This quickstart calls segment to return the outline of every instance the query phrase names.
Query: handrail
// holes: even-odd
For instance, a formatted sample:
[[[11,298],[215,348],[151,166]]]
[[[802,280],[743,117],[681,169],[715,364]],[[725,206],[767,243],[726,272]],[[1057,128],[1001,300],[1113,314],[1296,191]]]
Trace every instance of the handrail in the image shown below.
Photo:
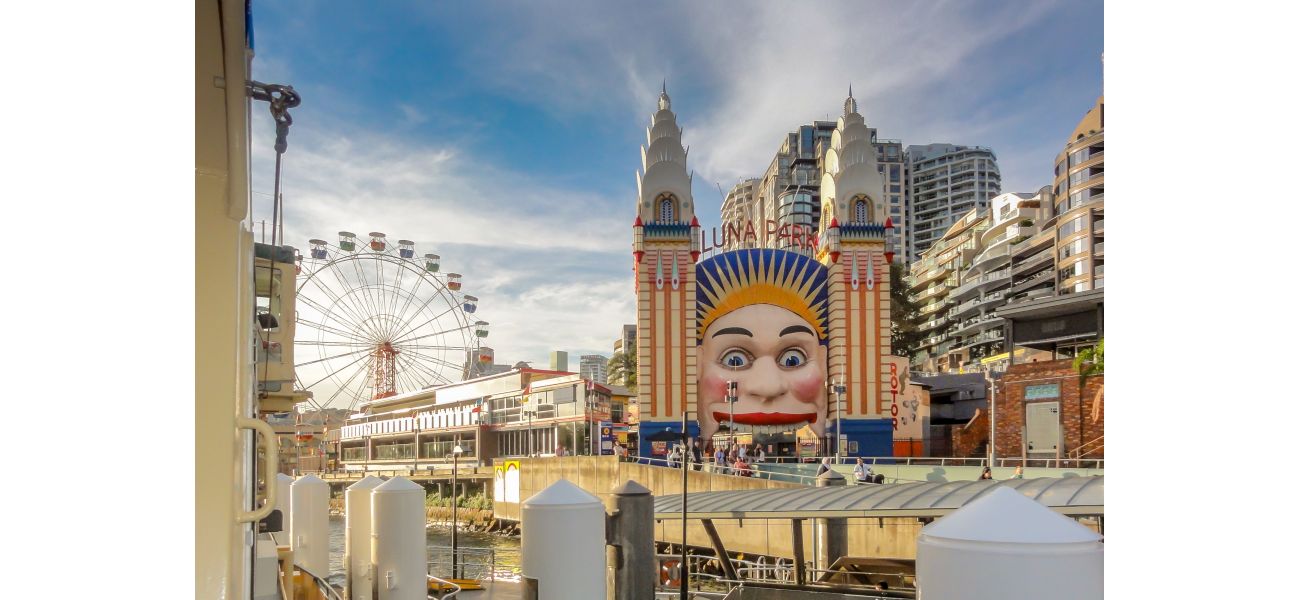
[[[1071,451],[1071,457],[1075,460],[1079,460],[1084,456],[1092,453],[1104,447],[1104,435],[1103,435],[1083,444]],[[1097,445],[1089,449],[1089,446],[1093,446],[1095,444]]]
[[[267,422],[257,419],[245,417],[236,417],[236,429],[251,429],[262,435],[266,444],[263,469],[266,493],[264,503],[261,507],[252,511],[240,511],[236,513],[237,522],[242,523],[257,522],[267,517],[275,508],[277,500],[277,494],[278,486],[275,480],[275,474],[278,470],[279,452],[278,438],[274,430]]]

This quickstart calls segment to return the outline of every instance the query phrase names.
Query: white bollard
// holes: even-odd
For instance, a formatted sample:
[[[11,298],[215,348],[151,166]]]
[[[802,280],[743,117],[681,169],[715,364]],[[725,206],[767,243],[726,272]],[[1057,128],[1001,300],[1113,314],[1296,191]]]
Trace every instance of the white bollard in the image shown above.
[[[329,485],[314,475],[308,475],[299,478],[291,484],[290,519],[290,536],[295,564],[324,579],[329,576],[329,538],[328,517]]]
[[[346,519],[344,561],[346,576],[346,589],[351,600],[373,600],[373,571],[371,546],[372,536],[371,508],[372,502],[372,490],[385,482],[376,476],[367,476],[345,489],[345,511]]]
[[[282,524],[282,533],[276,536],[276,539],[284,545],[291,545],[288,538],[291,521],[291,487],[294,481],[294,477],[281,473],[277,473],[275,485],[277,486],[276,509],[281,512]]]
[[[983,496],[923,528],[917,540],[917,600],[1025,600],[1047,598],[1066,600],[1101,600],[1103,596],[1103,545],[1099,534],[1006,486],[998,486]]]
[[[537,580],[538,600],[578,600],[606,598],[605,545],[605,508],[598,498],[566,480],[562,479],[524,501],[521,510],[521,562],[523,576]]]
[[[425,495],[424,488],[405,478],[396,477],[372,489],[371,514],[372,535],[371,554],[374,567],[374,586],[378,590],[374,600],[425,600],[428,594]]]

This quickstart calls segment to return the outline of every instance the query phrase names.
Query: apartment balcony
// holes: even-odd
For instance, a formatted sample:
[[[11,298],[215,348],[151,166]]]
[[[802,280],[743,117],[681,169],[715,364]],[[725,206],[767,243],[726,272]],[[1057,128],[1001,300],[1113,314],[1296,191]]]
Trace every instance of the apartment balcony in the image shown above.
[[[955,298],[960,297],[973,290],[983,289],[994,283],[999,283],[1010,278],[1010,269],[1002,269],[981,276],[958,287],[952,292],[951,296]]]
[[[914,299],[918,302],[940,297],[946,295],[949,290],[946,286],[940,285],[934,285],[917,294]]]
[[[1004,340],[1004,331],[1000,328],[986,331],[980,334],[967,339],[963,339],[958,347],[960,349],[970,348],[975,346]]]
[[[950,334],[955,335],[964,336],[985,330],[995,325],[1000,325],[1004,319],[995,315],[986,315],[969,319],[954,327]]]
[[[1104,256],[1104,242],[1098,242],[1093,245],[1093,250],[1092,252],[1094,257],[1100,257]]]
[[[945,326],[950,320],[950,316],[945,314],[943,315],[939,315],[932,319],[924,322],[918,326],[920,331],[930,331]]]
[[[975,257],[972,262],[977,272],[990,270],[1000,267],[1010,260],[1009,247],[1004,244],[998,246],[988,247]],[[1006,236],[1001,236],[1004,240]]]
[[[1054,295],[1054,287],[1042,287],[1019,293],[1012,296],[1008,299],[1006,304],[1010,305],[1021,302],[1025,302],[1048,296]]]
[[[1043,229],[1025,239],[1009,244],[1009,249],[1013,257],[1018,257],[1027,256],[1048,246],[1053,245],[1055,241],[1054,230],[1043,224]]]
[[[1014,282],[1008,292],[1013,295],[1021,293],[1045,284],[1053,287],[1055,280],[1054,275],[1055,269],[1046,269],[1021,280]]]
[[[950,303],[945,300],[942,300],[921,306],[918,312],[924,316],[928,316],[949,305]]]
[[[1027,258],[1014,262],[1011,268],[1011,272],[1013,276],[1017,276],[1029,273],[1048,266],[1054,264],[1055,248],[1049,247]]]
[[[931,267],[915,276],[914,279],[913,287],[918,287],[925,284],[939,279],[948,274],[949,270],[946,265],[939,265]]]
[[[1094,235],[1099,235],[1104,233],[1104,219],[1100,219],[1093,222],[1093,231]]]
[[[972,312],[992,305],[1001,302],[1006,296],[1006,291],[998,291],[963,303],[957,306],[949,315],[954,318],[960,318]]]

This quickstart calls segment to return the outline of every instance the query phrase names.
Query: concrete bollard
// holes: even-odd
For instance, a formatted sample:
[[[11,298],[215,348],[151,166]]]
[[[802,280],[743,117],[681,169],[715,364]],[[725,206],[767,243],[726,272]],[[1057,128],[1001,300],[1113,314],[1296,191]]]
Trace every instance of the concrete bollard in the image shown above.
[[[428,592],[427,551],[424,502],[425,494],[421,486],[405,478],[396,477],[372,489],[371,495],[372,557],[374,568],[375,600],[426,600]]]
[[[606,599],[611,600],[653,600],[655,596],[657,566],[654,539],[654,499],[651,490],[630,479],[613,490],[607,506],[609,513],[606,532],[608,577]]]
[[[294,478],[281,472],[276,475],[277,495],[276,509],[280,511],[281,517],[282,531],[285,535],[277,536],[277,540],[286,542],[280,545],[292,545],[289,541],[288,534],[291,522],[291,487],[294,482]]]
[[[367,476],[345,489],[345,517],[346,521],[344,555],[344,566],[346,574],[346,589],[351,600],[374,600],[373,593],[374,573],[371,548],[372,534],[372,490],[385,482],[381,479],[373,476]]]
[[[290,536],[295,563],[315,575],[326,579],[329,575],[329,542],[328,519],[329,485],[314,475],[307,475],[297,479],[291,484],[290,519]]]
[[[1057,600],[1101,600],[1104,596],[1104,546],[1101,535],[1006,486],[999,485],[957,510],[925,526],[917,538],[916,571],[917,597],[932,600],[1023,600],[1045,598]]]
[[[847,554],[848,548],[848,521],[844,518],[825,518],[816,520],[817,536],[817,561],[821,568],[828,569],[837,560]],[[816,487],[834,487],[848,485],[845,477],[833,469],[818,476],[815,483]]]
[[[561,479],[523,502],[521,509],[521,549],[522,577],[537,579],[539,600],[598,600],[606,597],[606,574],[599,566],[605,562],[605,510],[599,499],[566,480]]]

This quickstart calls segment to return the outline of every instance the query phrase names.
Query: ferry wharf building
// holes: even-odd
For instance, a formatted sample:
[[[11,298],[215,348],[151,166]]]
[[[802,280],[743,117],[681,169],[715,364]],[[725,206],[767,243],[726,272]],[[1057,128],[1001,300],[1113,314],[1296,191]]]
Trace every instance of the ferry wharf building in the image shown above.
[[[341,467],[346,470],[430,469],[452,462],[453,449],[459,445],[463,452],[458,461],[465,465],[487,465],[497,458],[532,456],[611,454],[613,448],[601,448],[601,424],[624,429],[627,412],[624,404],[612,399],[610,388],[574,373],[528,368],[518,368],[505,372],[375,400],[363,405],[341,428],[338,438]]]
[[[889,252],[886,243],[893,224],[887,214],[885,190],[869,128],[850,94],[820,163],[820,218],[810,252],[776,248],[748,248],[705,254],[706,237],[699,227],[681,134],[665,88],[650,120],[639,173],[632,246],[637,306],[638,405],[640,413],[639,454],[646,457],[667,452],[667,444],[648,439],[662,431],[682,432],[684,414],[688,435],[709,447],[729,441],[764,444],[770,456],[785,456],[793,445],[797,455],[833,454],[837,431],[843,455],[892,456],[896,420],[891,416],[907,363],[890,356]],[[722,224],[742,232],[765,226],[761,223]]]

